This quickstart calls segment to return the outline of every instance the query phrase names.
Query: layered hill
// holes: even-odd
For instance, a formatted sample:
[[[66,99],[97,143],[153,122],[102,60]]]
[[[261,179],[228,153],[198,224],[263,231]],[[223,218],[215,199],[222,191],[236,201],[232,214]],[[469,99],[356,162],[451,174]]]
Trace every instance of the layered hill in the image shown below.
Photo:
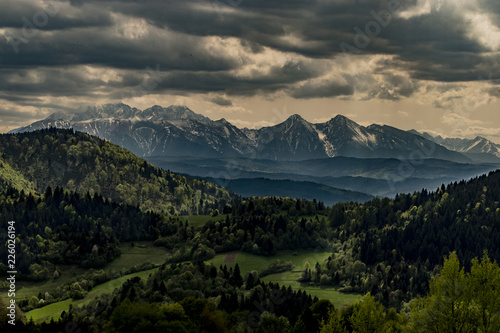
[[[386,196],[391,197],[399,193],[411,193],[415,191],[419,191],[423,188],[434,190],[442,184],[471,178],[488,172],[497,168],[496,164],[470,164],[458,163],[436,159],[428,159],[424,161],[401,160],[397,159],[338,157],[297,161],[279,161],[243,158],[226,158],[222,159],[186,157],[150,157],[145,158],[154,165],[180,173],[207,179],[212,178],[221,178],[225,184],[240,184],[241,188],[235,189],[235,193],[261,193],[265,189],[269,189],[268,195],[275,193],[272,180],[286,180],[315,182],[317,189],[324,185],[336,188],[366,193],[375,196]],[[248,180],[241,183],[235,182],[236,179],[268,179],[267,184],[255,192],[249,190],[254,186]],[[285,182],[279,182],[279,189],[289,188],[289,197],[309,198],[308,194],[305,188],[302,196],[296,196],[296,192],[301,186],[293,188],[283,186]]]
[[[160,169],[141,159],[130,152],[112,143],[84,133],[61,129],[50,129],[33,132],[0,135],[0,176],[4,182],[22,189],[30,189],[30,183],[37,192],[43,192],[49,186],[54,187],[58,186],[81,193],[100,194],[117,202],[138,206],[145,211],[151,209],[172,214],[198,214],[208,213],[213,209],[223,209],[227,204],[231,204],[237,197],[225,189],[213,184],[203,181],[191,179]]]
[[[286,179],[248,178],[231,179],[213,178],[203,178],[206,180],[222,186],[231,191],[245,197],[260,197],[271,196],[295,198],[320,201],[327,205],[332,205],[338,202],[364,202],[374,197],[365,193],[337,188],[323,184],[307,181],[294,181]]]

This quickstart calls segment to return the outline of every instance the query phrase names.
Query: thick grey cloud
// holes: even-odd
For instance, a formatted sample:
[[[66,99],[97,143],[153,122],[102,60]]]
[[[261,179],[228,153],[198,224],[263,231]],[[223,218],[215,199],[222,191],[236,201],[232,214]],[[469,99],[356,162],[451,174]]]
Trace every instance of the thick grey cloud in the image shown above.
[[[229,95],[252,96],[258,93],[270,93],[285,89],[291,84],[316,77],[321,74],[314,68],[309,68],[298,63],[287,63],[283,67],[279,66],[272,67],[267,74],[254,74],[250,76],[239,76],[229,72],[191,72],[177,71],[169,73],[158,85],[158,90],[172,90],[198,92],[225,92]]]
[[[89,5],[84,8],[73,8],[65,6],[64,2],[60,2],[55,0],[35,2],[27,0],[2,0],[2,11],[0,11],[0,28],[16,28],[20,29],[24,28],[28,30],[35,29],[47,31],[56,30],[64,30],[79,27],[87,27],[91,26],[98,27],[110,27],[113,23],[110,11],[103,10],[103,7],[95,5]]]
[[[391,3],[400,3],[395,8],[399,11],[414,5],[416,1],[401,0],[329,1],[312,0],[308,1],[246,0],[216,1],[199,0],[185,1],[178,0],[106,1],[83,1],[71,2],[80,16],[70,16],[70,11],[60,5],[60,13],[48,19],[48,24],[40,29],[63,29],[65,33],[48,36],[38,36],[26,45],[21,44],[23,54],[13,54],[3,40],[1,47],[0,62],[12,66],[28,65],[42,65],[95,64],[123,68],[140,68],[157,64],[166,69],[207,70],[221,70],[236,66],[234,62],[218,57],[210,57],[205,50],[198,48],[195,36],[237,37],[249,52],[260,52],[264,46],[285,52],[293,52],[312,58],[330,58],[342,53],[341,43],[358,47],[355,42],[359,32],[379,24],[380,32],[362,43],[366,46],[358,50],[363,53],[377,53],[392,54],[409,63],[416,78],[450,81],[462,81],[473,80],[484,72],[477,68],[483,60],[481,45],[466,37],[468,27],[446,7],[438,11],[408,19],[399,18],[393,13],[387,26],[381,26],[377,19],[384,21],[383,12],[391,8]],[[182,33],[178,40],[165,40],[160,35],[151,34],[135,41],[119,39],[102,28],[118,23],[111,18],[111,13],[120,13],[129,17],[140,18],[160,28]],[[41,8],[34,5],[23,7],[13,0],[8,0],[8,11],[1,11],[0,20],[4,27],[22,27],[21,17],[29,17]],[[481,0],[492,11],[500,12],[498,2]],[[74,27],[94,27],[94,30],[78,29]],[[302,42],[286,39],[291,35]]]
[[[290,94],[292,97],[305,99],[312,98],[320,98],[342,96],[351,95],[355,92],[353,86],[346,84],[340,83],[333,81],[321,81],[323,82],[316,83],[308,82],[292,90]]]
[[[206,99],[220,106],[231,106],[236,96],[270,95],[280,93],[299,99],[326,98],[361,95],[360,99],[402,100],[412,97],[428,82],[455,82],[480,81],[485,78],[497,79],[500,72],[500,40],[489,45],[482,39],[467,12],[482,14],[481,19],[491,22],[493,28],[500,26],[500,3],[496,0],[479,0],[470,6],[459,7],[453,0],[431,1],[432,7],[414,15],[404,11],[416,10],[424,2],[415,0],[289,0],[189,0],[73,0],[69,1],[3,0],[0,19],[0,99],[19,106],[59,107],[46,97],[78,97],[118,99],[153,94],[174,94],[181,95],[213,93]],[[361,58],[385,56],[363,72],[349,69],[349,64],[356,64]],[[498,98],[497,81],[491,81],[493,85],[488,95]]]
[[[472,79],[460,69],[476,67],[482,60],[481,54],[482,48],[478,42],[467,38],[468,28],[463,19],[458,18],[449,4],[445,4],[438,10],[408,19],[397,17],[398,13],[416,4],[416,1],[401,0],[349,1],[288,1],[284,3],[278,0],[256,1],[226,1],[212,2],[204,0],[186,1],[170,1],[166,4],[159,0],[137,1],[114,1],[110,4],[114,10],[129,15],[144,18],[159,26],[190,34],[202,36],[228,36],[240,38],[250,44],[270,47],[285,52],[295,52],[312,58],[330,58],[342,52],[341,44],[345,43],[357,48],[362,53],[377,53],[394,54],[406,61],[415,62],[413,69],[418,78],[456,81]],[[481,0],[493,10],[500,14],[500,6],[492,1]],[[362,48],[355,43],[359,40],[360,31],[365,35],[370,31],[376,35],[361,40]],[[292,35],[305,42],[298,45],[292,41],[284,39],[288,35]],[[435,74],[431,73],[432,64],[442,66],[443,70]],[[389,18],[384,17],[384,13],[390,13]],[[446,75],[445,71],[457,71]],[[230,3],[239,3],[232,7]],[[390,9],[397,9],[391,14]]]
[[[220,106],[233,106],[233,104],[230,99],[225,98],[221,96],[218,96],[210,99],[211,102]]]
[[[159,65],[163,70],[179,69],[196,71],[201,70],[212,71],[232,69],[238,67],[238,60],[222,54],[210,54],[197,37],[181,35],[164,36],[155,33],[146,35],[141,38],[134,40],[121,39],[111,32],[97,28],[88,29],[73,29],[66,31],[58,31],[47,35],[41,34],[25,43],[19,41],[17,46],[19,50],[16,54],[11,40],[0,37],[0,62],[3,66],[18,67],[57,66],[55,67],[87,64],[105,66],[124,69],[143,69],[149,66]]]

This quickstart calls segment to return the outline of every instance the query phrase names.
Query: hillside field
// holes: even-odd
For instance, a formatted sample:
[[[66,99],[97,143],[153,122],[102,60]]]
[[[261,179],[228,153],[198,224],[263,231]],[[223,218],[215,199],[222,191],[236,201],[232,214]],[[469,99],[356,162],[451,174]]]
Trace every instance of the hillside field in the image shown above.
[[[329,299],[337,308],[354,303],[361,298],[359,294],[342,293],[333,288],[323,288],[297,282],[305,263],[309,262],[312,266],[317,262],[323,262],[330,254],[329,252],[313,250],[303,250],[298,252],[282,251],[273,256],[267,257],[240,252],[234,253],[219,254],[207,262],[212,263],[217,267],[223,264],[233,268],[237,262],[240,267],[242,274],[255,270],[260,272],[268,267],[273,262],[278,259],[282,261],[291,261],[295,266],[294,271],[268,275],[262,278],[262,282],[271,282],[286,286],[290,286],[295,290],[305,290],[313,296],[323,299]],[[67,311],[71,305],[76,306],[86,304],[96,297],[103,293],[108,293],[121,286],[126,280],[137,276],[145,279],[158,268],[129,274],[96,286],[90,290],[84,299],[78,300],[68,299],[26,312],[26,317],[35,321],[47,321],[52,318],[58,320],[62,311]],[[106,266],[105,270],[121,272],[131,268],[148,260],[155,264],[163,263],[166,250],[158,247],[154,247],[148,242],[135,242],[134,247],[128,242],[121,245],[122,253],[120,257]],[[37,295],[41,290],[48,291],[54,290],[62,282],[68,282],[85,271],[76,267],[67,267],[62,276],[65,280],[52,280],[41,283],[31,283],[23,282],[23,286],[18,293],[18,298],[22,299]],[[199,223],[203,220],[208,220],[208,216],[200,216],[199,220],[192,221],[190,216],[190,223]],[[235,258],[235,262],[225,262],[227,256]]]

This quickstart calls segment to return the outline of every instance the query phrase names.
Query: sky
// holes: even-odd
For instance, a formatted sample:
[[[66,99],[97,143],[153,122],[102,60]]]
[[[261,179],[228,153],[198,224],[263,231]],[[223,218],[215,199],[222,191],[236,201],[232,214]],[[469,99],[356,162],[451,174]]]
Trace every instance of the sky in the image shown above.
[[[155,105],[183,105],[214,120],[224,118],[239,127],[257,128],[282,122],[291,114],[299,114],[311,123],[324,122],[340,113],[363,125],[375,123],[391,125],[405,130],[416,129],[451,137],[474,137],[480,135],[500,144],[500,0],[190,0],[131,0],[111,1],[1,0],[0,25],[0,132],[4,132],[44,118],[54,112],[81,110],[93,105],[121,102],[142,109]]]

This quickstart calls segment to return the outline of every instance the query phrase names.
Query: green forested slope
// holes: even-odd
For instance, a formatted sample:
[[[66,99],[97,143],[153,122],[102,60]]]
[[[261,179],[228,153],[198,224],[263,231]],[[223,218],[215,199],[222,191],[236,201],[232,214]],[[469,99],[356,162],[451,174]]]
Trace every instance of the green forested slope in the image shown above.
[[[5,161],[0,157],[0,182],[4,182],[2,183],[7,184],[19,190],[34,191],[35,187],[33,183],[29,181],[19,172],[15,170]]]
[[[47,186],[59,186],[84,194],[88,192],[100,194],[115,201],[132,205],[137,205],[144,210],[152,209],[173,214],[188,214],[208,213],[214,209],[222,210],[226,205],[232,203],[235,197],[223,188],[203,181],[189,179],[155,167],[124,149],[104,140],[71,130],[48,129],[29,133],[0,135],[0,158],[4,161],[6,166],[0,169],[0,177],[12,185],[29,189],[29,184],[23,178],[32,183],[38,192],[44,192]]]

